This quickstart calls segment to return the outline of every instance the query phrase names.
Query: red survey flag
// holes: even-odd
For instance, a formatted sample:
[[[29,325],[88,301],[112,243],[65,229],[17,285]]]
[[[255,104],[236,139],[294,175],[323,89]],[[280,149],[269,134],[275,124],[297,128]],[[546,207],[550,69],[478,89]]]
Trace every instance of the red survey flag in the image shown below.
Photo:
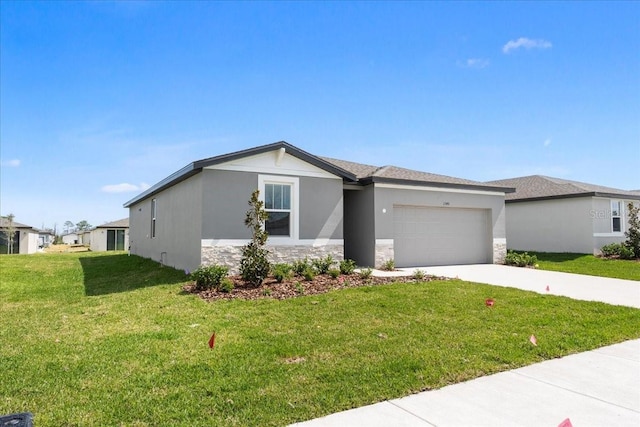
[[[571,422],[569,418],[567,418],[558,425],[558,427],[573,427]]]
[[[215,331],[210,338],[208,342],[208,345],[212,350],[215,344]]]
[[[535,346],[537,346],[537,337],[536,339],[535,335],[531,335],[529,339],[530,342]]]

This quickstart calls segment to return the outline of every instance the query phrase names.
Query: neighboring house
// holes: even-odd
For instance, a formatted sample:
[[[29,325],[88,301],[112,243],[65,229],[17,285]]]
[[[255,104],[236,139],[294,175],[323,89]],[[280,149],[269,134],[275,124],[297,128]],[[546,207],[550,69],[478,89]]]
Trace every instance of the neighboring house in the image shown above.
[[[30,226],[14,221],[10,224],[8,219],[5,217],[0,217],[0,254],[5,254],[9,253],[18,254],[29,254],[36,253],[38,248],[38,231]],[[12,241],[12,250],[9,250],[9,240],[7,235],[7,231],[11,226],[14,230],[14,235]]]
[[[92,229],[89,230],[80,230],[76,232],[78,238],[77,240],[78,244],[86,246],[90,246],[91,242]]]
[[[38,234],[38,248],[42,249],[43,248],[49,247],[54,242],[55,238],[55,236],[53,232],[49,230],[37,230]]]
[[[625,241],[624,233],[628,226],[628,211],[627,206],[630,202],[639,205],[640,193],[544,176],[535,175],[516,178],[492,181],[487,184],[513,186],[517,191],[506,195],[506,222],[508,245],[509,249],[548,252],[564,252],[598,254],[603,245]]]
[[[389,166],[379,167],[315,156],[285,142],[276,143],[193,162],[124,204],[130,210],[130,245],[132,253],[181,269],[192,270],[203,264],[217,263],[227,265],[237,272],[243,246],[252,237],[244,222],[250,196],[257,188],[269,215],[266,225],[269,236],[267,243],[272,261],[279,262],[330,255],[337,260],[349,257],[362,266],[377,266],[393,258],[397,267],[502,262],[506,252],[505,216],[504,197],[509,188]]]
[[[79,244],[80,238],[79,240],[79,236],[77,232],[71,232],[69,233],[63,234],[61,237],[63,244],[71,245],[75,244]]]
[[[102,251],[127,250],[129,245],[129,218],[125,218],[120,220],[103,224],[94,228],[90,233],[90,247],[91,251]]]

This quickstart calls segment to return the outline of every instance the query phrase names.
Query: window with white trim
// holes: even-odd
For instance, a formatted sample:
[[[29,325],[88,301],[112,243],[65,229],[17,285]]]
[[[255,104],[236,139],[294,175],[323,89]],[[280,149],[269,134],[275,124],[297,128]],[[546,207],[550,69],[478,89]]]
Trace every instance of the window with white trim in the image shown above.
[[[265,183],[265,191],[264,195],[265,201],[265,209],[269,217],[265,223],[265,229],[270,236],[291,236],[291,184],[287,184]]]
[[[612,232],[622,232],[623,205],[622,201],[616,200],[611,200],[611,214],[612,228]]]
[[[151,201],[151,234],[150,232],[151,238],[157,237],[156,236],[156,222],[157,206],[157,202],[155,198],[154,197]]]
[[[269,234],[270,238],[285,238],[294,240],[298,240],[298,195],[299,177],[267,175],[259,175],[259,182],[260,198],[264,203],[264,208],[269,217],[265,223],[265,231]]]

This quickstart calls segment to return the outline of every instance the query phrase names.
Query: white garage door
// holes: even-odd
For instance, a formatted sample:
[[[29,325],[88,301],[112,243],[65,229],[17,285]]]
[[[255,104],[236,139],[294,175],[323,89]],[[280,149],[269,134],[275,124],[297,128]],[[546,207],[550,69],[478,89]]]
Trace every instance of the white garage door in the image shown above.
[[[410,206],[394,206],[394,259],[396,266],[401,267],[462,264],[490,263],[492,260],[490,209],[473,209],[441,208]]]

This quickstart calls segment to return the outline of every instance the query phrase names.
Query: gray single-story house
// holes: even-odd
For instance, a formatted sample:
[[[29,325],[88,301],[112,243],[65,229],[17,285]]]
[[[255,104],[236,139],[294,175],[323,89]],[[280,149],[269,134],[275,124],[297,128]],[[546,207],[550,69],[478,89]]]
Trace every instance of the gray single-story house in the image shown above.
[[[92,229],[89,234],[88,245],[89,243],[91,251],[104,251],[127,250],[129,246],[129,218],[125,218],[119,220],[103,224]]]
[[[269,236],[267,244],[274,262],[323,257],[330,254],[336,260],[353,259],[361,266],[378,266],[392,258],[399,267],[502,262],[506,253],[505,196],[512,188],[389,166],[378,167],[313,155],[283,141],[193,162],[124,204],[130,211],[130,247],[132,253],[181,269],[192,270],[202,264],[215,263],[228,265],[236,272],[241,258],[241,249],[252,237],[244,222],[250,196],[257,188],[269,215],[266,225]]]
[[[81,244],[80,240],[80,236],[77,232],[73,231],[75,232],[70,232],[62,235],[61,237],[62,243],[68,245]]]
[[[539,175],[534,175],[488,182],[487,185],[503,185],[516,188],[515,192],[506,195],[506,229],[509,249],[548,252],[599,254],[602,246],[612,243],[620,243],[626,240],[624,233],[628,227],[628,204],[632,203],[637,206],[640,201],[640,193]]]
[[[0,254],[31,254],[36,253],[38,249],[39,237],[38,231],[31,226],[14,221],[10,222],[7,217],[2,216],[0,219]],[[9,238],[8,233],[10,229],[13,229],[12,247],[9,249]]]

